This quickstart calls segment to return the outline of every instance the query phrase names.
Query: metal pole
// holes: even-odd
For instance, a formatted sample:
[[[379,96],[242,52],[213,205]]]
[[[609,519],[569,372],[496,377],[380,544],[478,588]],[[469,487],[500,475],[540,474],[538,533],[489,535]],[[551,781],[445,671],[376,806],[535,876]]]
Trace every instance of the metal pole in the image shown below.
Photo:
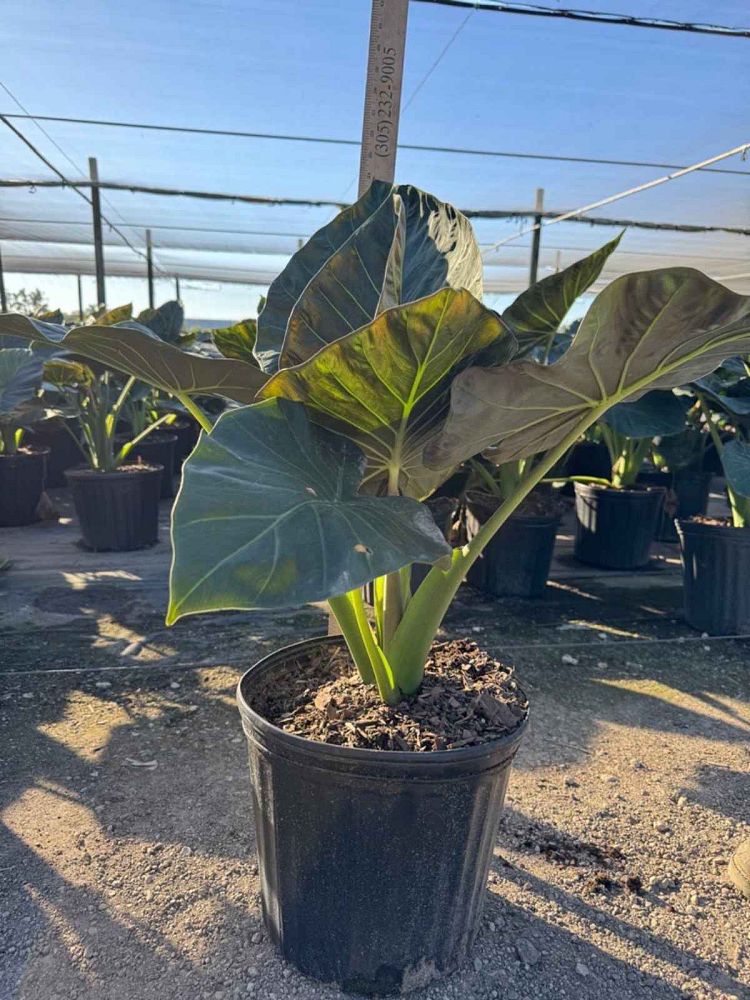
[[[77,277],[78,303],[79,317],[79,322],[83,323],[84,315],[83,303],[82,286],[82,281],[80,273]]]
[[[0,311],[4,313],[7,312],[7,302],[2,261],[2,255],[0,251]]]
[[[372,0],[367,77],[364,108],[359,184],[359,196],[363,194],[375,179],[393,183],[395,171],[408,8],[408,0]]]
[[[148,294],[149,308],[154,309],[154,282],[153,267],[152,246],[151,229],[146,229],[146,246],[147,268]]]
[[[98,167],[96,158],[88,157],[91,185],[91,197],[93,220],[94,241],[97,299],[97,305],[101,307],[106,305],[105,279],[101,213]]]
[[[180,281],[179,276],[175,276],[175,297],[178,302],[182,301],[181,300],[180,285]]]
[[[536,228],[533,230],[532,241],[529,284],[534,285],[537,281],[540,246],[541,228],[544,197],[544,189],[536,189],[536,198],[534,224]]]

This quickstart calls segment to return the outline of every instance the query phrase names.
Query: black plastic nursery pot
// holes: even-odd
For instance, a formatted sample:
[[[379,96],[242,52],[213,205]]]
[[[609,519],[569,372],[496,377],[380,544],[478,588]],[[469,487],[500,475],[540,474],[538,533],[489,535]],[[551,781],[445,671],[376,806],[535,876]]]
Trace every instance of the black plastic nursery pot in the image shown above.
[[[513,516],[503,525],[486,546],[467,574],[467,583],[492,596],[511,596],[537,598],[543,595],[546,587],[560,517],[555,514],[546,516]],[[467,540],[473,539],[487,518],[486,506],[477,503],[469,496],[466,503],[466,518]]]
[[[237,699],[248,744],[258,849],[263,915],[270,934],[284,957],[309,976],[355,993],[389,995],[416,989],[456,969],[467,956],[478,928],[491,858],[511,766],[526,727],[526,718],[507,737],[485,745],[427,753],[354,749],[312,741],[280,730],[252,709],[253,701],[263,686],[289,668],[289,662],[326,644],[342,644],[341,636],[299,642],[263,658],[243,676],[238,686]]]
[[[45,487],[45,467],[50,448],[33,447],[19,449],[14,455],[0,454],[0,526],[7,527],[28,525],[38,520],[37,509],[41,495]]]
[[[160,498],[172,498],[174,494],[175,451],[178,439],[174,433],[163,433],[155,431],[134,446],[128,455],[127,461],[139,459],[148,464],[161,466],[163,470],[161,478],[160,491]]]
[[[649,562],[651,546],[666,492],[663,487],[644,487],[633,489],[616,489],[589,484],[575,483],[576,534],[574,554],[579,561],[603,568],[629,570],[643,567]]]
[[[736,528],[731,525],[680,519],[677,524],[683,566],[685,619],[693,628],[714,635],[748,634],[750,628],[750,528]]]
[[[66,487],[65,471],[80,464],[82,460],[82,452],[76,441],[80,428],[76,418],[54,417],[35,424],[24,436],[24,443],[34,447],[45,447],[50,449],[46,464],[46,488]]]
[[[200,431],[199,425],[191,418],[184,418],[169,424],[169,432],[175,435],[177,439],[175,444],[174,467],[175,474],[179,472],[182,465],[197,443]]]
[[[673,473],[657,471],[642,472],[637,480],[646,485],[665,487],[666,492],[664,502],[657,523],[655,536],[658,541],[677,542],[676,518],[686,519],[699,515],[704,515],[707,509],[712,473],[699,470],[690,470],[686,469]]]
[[[83,545],[94,551],[129,551],[153,545],[158,541],[158,524],[160,492],[163,469],[161,465],[129,465],[108,473],[99,472],[86,467],[66,471],[66,477],[71,487],[74,504],[81,528]]]

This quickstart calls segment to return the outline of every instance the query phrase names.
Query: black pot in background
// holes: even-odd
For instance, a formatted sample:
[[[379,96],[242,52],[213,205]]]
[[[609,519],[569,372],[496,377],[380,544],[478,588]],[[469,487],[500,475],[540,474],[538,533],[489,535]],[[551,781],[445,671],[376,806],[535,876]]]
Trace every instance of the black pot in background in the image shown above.
[[[69,483],[85,546],[95,551],[129,551],[153,545],[158,541],[158,521],[160,492],[163,469],[160,465],[127,466],[110,473],[97,472],[86,467],[66,471],[66,476]]]
[[[683,567],[685,616],[688,623],[694,628],[712,635],[733,635],[750,633],[750,528],[736,528],[729,525],[704,523],[680,519],[678,525]]]
[[[607,446],[603,442],[580,441],[571,449],[562,475],[567,477],[578,476],[587,476],[609,480],[611,473],[611,460]],[[561,490],[565,496],[572,496],[574,492],[572,483],[566,483]]]
[[[177,439],[175,447],[174,468],[175,473],[178,474],[182,465],[197,443],[200,431],[199,425],[192,418],[184,417],[168,425],[169,432],[175,435]]]
[[[154,431],[136,445],[129,453],[126,460],[128,463],[139,459],[147,464],[161,466],[163,470],[161,481],[160,498],[173,498],[174,491],[175,450],[178,438],[175,434],[158,431]]]
[[[446,540],[449,542],[454,519],[459,503],[458,499],[454,497],[434,495],[424,502]],[[417,563],[412,565],[411,576],[411,589],[413,593],[423,581],[433,567],[428,564]],[[363,586],[363,596],[366,603],[373,607],[374,603],[373,582],[369,582]]]
[[[45,487],[45,467],[50,448],[28,448],[24,447],[12,455],[0,454],[0,527],[10,527],[27,525],[38,521],[37,509],[41,495]]]
[[[627,570],[640,568],[649,562],[651,546],[665,493],[663,487],[647,487],[639,489],[615,489],[589,484],[575,483],[576,534],[574,554],[581,562],[605,568]]]
[[[465,960],[478,929],[489,868],[512,761],[524,732],[526,721],[504,739],[484,746],[428,753],[361,750],[319,743],[283,732],[250,708],[260,687],[289,669],[289,663],[325,644],[342,644],[341,636],[295,643],[260,660],[239,682],[237,699],[248,741],[264,920],[283,957],[308,975],[351,992],[385,995],[416,989],[458,967]]]
[[[646,485],[664,487],[666,491],[664,502],[657,523],[655,538],[661,541],[676,542],[678,538],[675,522],[676,517],[685,519],[705,514],[707,509],[712,473],[698,470],[684,469],[673,473],[657,471],[645,471],[639,474],[638,481]]]
[[[559,515],[543,516],[513,516],[503,525],[490,541],[467,574],[467,582],[478,589],[493,596],[541,597],[545,591],[559,522]],[[485,502],[475,500],[469,495],[466,502],[466,523],[467,541],[474,537],[491,512]]]
[[[80,438],[80,427],[77,419],[73,418],[54,417],[36,424],[24,436],[24,442],[30,446],[50,448],[46,466],[46,488],[66,487],[65,471],[78,465],[83,461],[83,453],[75,440]]]

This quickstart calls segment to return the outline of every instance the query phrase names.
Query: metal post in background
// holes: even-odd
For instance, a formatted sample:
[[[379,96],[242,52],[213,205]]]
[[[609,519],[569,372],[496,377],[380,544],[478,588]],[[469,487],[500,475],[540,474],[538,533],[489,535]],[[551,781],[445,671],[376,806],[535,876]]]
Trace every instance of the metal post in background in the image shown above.
[[[395,171],[408,8],[408,0],[372,0],[367,76],[364,107],[359,184],[360,197],[375,179],[393,183]]]
[[[2,261],[2,255],[0,251],[0,312],[7,312],[7,302]]]
[[[149,308],[154,309],[154,284],[153,265],[152,246],[151,229],[146,229],[146,247],[147,269],[148,294]]]
[[[82,281],[80,273],[77,277],[78,305],[79,315],[79,322],[83,323],[84,317],[83,301],[82,288]]]
[[[106,305],[105,277],[104,266],[101,209],[99,183],[98,166],[96,158],[88,157],[91,186],[91,198],[93,218],[95,262],[97,297],[97,305],[102,306]]]
[[[175,279],[175,297],[178,302],[181,302],[180,282],[179,276],[176,275],[174,281]]]
[[[536,198],[534,222],[535,228],[532,235],[532,241],[529,284],[534,285],[537,280],[540,246],[541,228],[544,198],[544,189],[536,189]]]

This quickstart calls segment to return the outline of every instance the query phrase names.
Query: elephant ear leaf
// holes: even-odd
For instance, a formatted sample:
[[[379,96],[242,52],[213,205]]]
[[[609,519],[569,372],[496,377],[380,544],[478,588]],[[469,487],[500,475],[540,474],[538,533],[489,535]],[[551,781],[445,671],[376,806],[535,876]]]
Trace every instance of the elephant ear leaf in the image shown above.
[[[451,381],[487,345],[504,342],[508,359],[516,344],[496,314],[482,305],[468,291],[445,288],[427,297],[383,312],[370,324],[323,348],[306,363],[278,372],[261,391],[260,398],[281,397],[302,402],[310,409],[312,419],[358,443],[368,459],[363,486],[368,492],[385,493],[389,486],[398,485],[402,494],[420,499],[429,495],[452,470],[428,470],[423,461],[424,444],[436,433],[448,411]]]
[[[115,370],[133,375],[152,386],[173,393],[219,395],[241,403],[251,403],[266,379],[256,366],[237,360],[211,358],[189,352],[159,339],[152,331],[131,319],[117,326],[81,326],[70,330],[17,314],[0,315],[0,335],[6,334],[81,356]]]
[[[224,357],[246,362],[257,367],[257,363],[253,351],[255,345],[257,329],[257,322],[252,319],[246,319],[227,327],[213,330],[212,337],[215,346]]]
[[[182,331],[184,320],[184,310],[181,304],[175,300],[170,300],[155,308],[150,308],[143,311],[137,316],[137,322],[152,331],[160,340],[173,344],[178,344],[182,337]],[[97,324],[101,325],[115,325],[113,324]]]
[[[676,388],[711,372],[727,357],[750,351],[750,297],[738,295],[692,268],[675,268],[630,274],[615,280],[595,299],[566,354],[551,366],[530,361],[515,361],[503,367],[484,369],[473,367],[460,374],[453,383],[450,413],[440,435],[428,448],[427,464],[441,468],[449,461],[459,462],[487,448],[494,462],[514,460],[548,450],[573,439],[618,402],[642,397],[648,390]]]
[[[743,497],[750,498],[750,444],[735,438],[725,444],[722,451],[721,460],[727,483],[733,492]]]
[[[226,609],[286,608],[339,595],[412,562],[434,563],[451,551],[424,505],[404,497],[370,497],[357,494],[366,459],[353,442],[310,423],[304,406],[284,399],[274,399],[224,413],[209,435],[204,434],[183,468],[183,485],[173,511],[172,530],[174,553],[170,582],[169,624],[188,614]]]
[[[0,418],[5,417],[10,418],[37,395],[41,387],[42,375],[42,363],[40,358],[25,348],[7,348],[0,351]]]
[[[383,310],[425,297],[444,287],[465,288],[480,297],[482,289],[481,257],[470,223],[461,213],[431,195],[410,186],[394,187],[376,181],[355,206],[341,213],[296,254],[271,287],[266,305],[260,315],[256,353],[262,367],[269,371],[301,363],[325,346],[368,324]],[[284,309],[275,308],[281,298]]]
[[[542,279],[523,292],[502,315],[515,334],[519,344],[518,357],[528,356],[538,349],[548,349],[573,303],[596,281],[608,259],[618,246],[623,233],[586,257],[557,273]]]
[[[108,326],[113,326],[119,323],[132,319],[132,304],[130,303],[110,309],[102,308],[90,318],[87,325]]]
[[[681,433],[685,428],[686,413],[694,403],[694,399],[688,395],[677,396],[672,392],[655,390],[646,394],[636,401],[620,403],[614,406],[605,414],[604,421],[617,433],[631,439],[642,439],[660,436],[664,437]]]

